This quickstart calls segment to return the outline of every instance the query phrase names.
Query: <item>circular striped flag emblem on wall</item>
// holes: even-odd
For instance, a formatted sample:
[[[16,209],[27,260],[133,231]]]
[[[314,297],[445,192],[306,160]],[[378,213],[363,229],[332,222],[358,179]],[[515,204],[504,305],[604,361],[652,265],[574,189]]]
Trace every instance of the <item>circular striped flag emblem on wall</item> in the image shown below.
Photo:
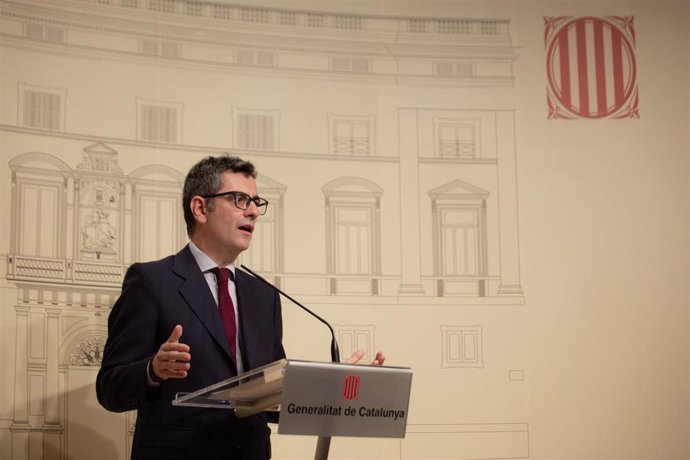
[[[545,18],[545,37],[547,64],[549,118],[639,118],[633,17],[621,17],[613,16],[604,18],[592,17],[569,17]]]

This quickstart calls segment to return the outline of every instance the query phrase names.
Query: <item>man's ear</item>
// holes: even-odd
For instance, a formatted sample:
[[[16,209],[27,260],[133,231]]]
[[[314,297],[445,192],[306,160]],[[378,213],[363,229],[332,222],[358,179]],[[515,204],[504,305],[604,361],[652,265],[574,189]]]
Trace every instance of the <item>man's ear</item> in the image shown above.
[[[207,208],[206,204],[205,199],[200,196],[196,195],[191,199],[190,204],[190,209],[194,218],[197,223],[205,223],[207,219]]]

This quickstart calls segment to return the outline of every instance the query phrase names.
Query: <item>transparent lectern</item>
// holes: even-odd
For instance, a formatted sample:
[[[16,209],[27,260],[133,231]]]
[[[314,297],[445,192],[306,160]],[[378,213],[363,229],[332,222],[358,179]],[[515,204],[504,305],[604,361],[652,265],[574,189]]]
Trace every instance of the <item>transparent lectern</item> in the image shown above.
[[[179,393],[171,404],[178,406],[190,406],[233,410],[240,418],[263,411],[279,411],[278,434],[319,435],[315,460],[327,459],[331,436],[383,437],[398,438],[405,437],[412,377],[411,369],[402,367],[357,365],[341,363],[328,363],[293,360],[281,360],[191,393]]]

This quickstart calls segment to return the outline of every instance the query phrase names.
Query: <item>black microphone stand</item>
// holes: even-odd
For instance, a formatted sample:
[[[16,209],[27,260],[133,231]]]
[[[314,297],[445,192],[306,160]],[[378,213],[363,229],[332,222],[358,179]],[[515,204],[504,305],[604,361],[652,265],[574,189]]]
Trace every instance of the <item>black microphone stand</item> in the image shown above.
[[[334,331],[331,325],[324,319],[293,298],[289,295],[244,265],[240,265],[242,269],[244,269],[256,278],[269,286],[301,308],[324,324],[329,328],[332,337],[331,346],[331,360],[334,364],[340,362],[339,348]]]
[[[339,363],[340,359],[339,348],[333,328],[327,321],[315,313],[283,291],[244,265],[242,263],[241,268],[248,272],[256,278],[274,289],[279,293],[327,326],[329,329],[332,337],[331,346],[331,361],[334,363]],[[331,436],[318,436],[317,445],[314,460],[327,460],[330,447]]]

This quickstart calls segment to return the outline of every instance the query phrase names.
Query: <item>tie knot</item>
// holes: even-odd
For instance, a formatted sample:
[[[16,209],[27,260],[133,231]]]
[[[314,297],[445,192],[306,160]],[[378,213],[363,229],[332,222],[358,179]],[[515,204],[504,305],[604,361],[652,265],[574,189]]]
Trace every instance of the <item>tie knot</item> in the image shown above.
[[[233,280],[233,275],[231,270],[227,268],[223,267],[216,267],[211,270],[216,277],[219,284],[222,283],[227,284],[228,280]]]

